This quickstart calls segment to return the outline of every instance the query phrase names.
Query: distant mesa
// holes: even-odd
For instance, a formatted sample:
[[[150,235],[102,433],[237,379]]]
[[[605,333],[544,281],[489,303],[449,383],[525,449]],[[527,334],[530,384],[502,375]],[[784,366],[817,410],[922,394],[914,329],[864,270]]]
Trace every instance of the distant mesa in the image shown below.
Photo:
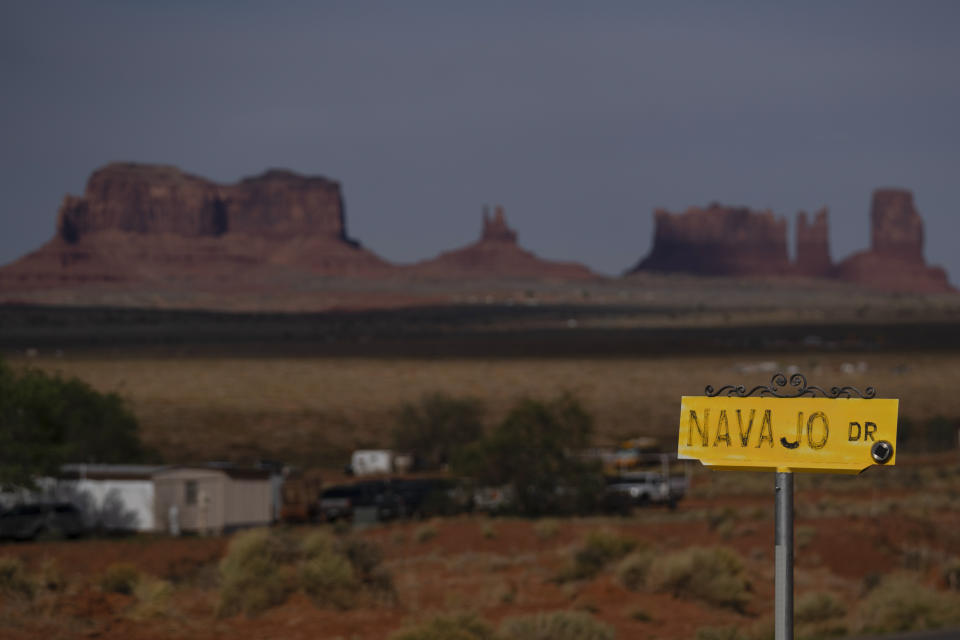
[[[793,276],[838,279],[885,291],[931,293],[954,291],[943,268],[926,266],[923,255],[923,222],[914,206],[912,192],[900,189],[880,189],[874,192],[871,210],[872,244],[870,250],[855,254],[835,265],[831,260],[828,231],[828,211],[824,208],[817,212],[809,223],[806,212],[798,213],[795,226],[796,254],[794,262],[789,259],[787,248],[786,220],[768,211],[752,211],[743,207],[727,207],[714,203],[704,209],[692,208],[678,215],[660,209],[654,212],[655,226],[653,246],[649,254],[627,273],[646,271],[677,272],[711,276],[743,276],[752,277]]]
[[[413,276],[429,278],[492,279],[542,279],[585,280],[599,277],[583,265],[572,262],[559,262],[544,260],[519,246],[516,232],[508,226],[502,206],[496,206],[493,215],[484,207],[482,220],[483,224],[480,239],[474,243],[461,248],[443,253],[435,258],[417,263],[405,268]]]
[[[941,267],[931,267],[926,264],[923,254],[924,233],[922,220],[914,205],[913,194],[907,189],[877,189],[873,195],[871,210],[871,248],[848,257],[836,267],[836,276],[844,280],[893,291],[928,293],[952,291],[946,272]]]
[[[662,209],[655,210],[655,230],[652,252],[630,271],[642,270],[728,276],[785,275],[790,269],[786,240],[786,222],[769,211],[755,212],[743,207],[724,207],[716,202],[703,209],[694,207],[680,214],[674,214]]]
[[[305,177],[286,170],[271,170],[231,185],[221,185],[168,166],[116,162],[93,172],[82,197],[66,196],[59,210],[56,235],[42,247],[0,270],[0,284],[5,288],[18,287],[31,288],[82,284],[193,280],[231,280],[247,269],[270,267],[303,269],[317,274],[366,275],[381,273],[391,266],[347,236],[341,185],[323,177]]]

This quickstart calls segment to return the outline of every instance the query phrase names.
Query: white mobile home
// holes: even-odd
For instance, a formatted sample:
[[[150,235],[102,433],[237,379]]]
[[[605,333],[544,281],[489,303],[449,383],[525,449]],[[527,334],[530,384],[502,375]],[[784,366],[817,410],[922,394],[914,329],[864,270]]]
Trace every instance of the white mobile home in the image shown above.
[[[88,527],[113,531],[150,531],[155,530],[153,474],[165,467],[144,465],[74,464],[69,464],[62,467],[53,489],[56,500],[70,502],[80,509]]]
[[[153,474],[155,492],[154,509],[154,521],[158,530],[174,532],[219,533],[238,528],[271,524],[273,517],[273,490],[269,471],[263,470],[213,466],[183,466],[165,468]]]

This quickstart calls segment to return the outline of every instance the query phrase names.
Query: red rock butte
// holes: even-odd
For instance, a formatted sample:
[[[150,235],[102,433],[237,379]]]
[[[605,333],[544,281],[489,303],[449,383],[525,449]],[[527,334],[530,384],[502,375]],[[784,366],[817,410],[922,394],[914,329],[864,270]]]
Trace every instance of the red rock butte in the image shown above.
[[[790,269],[786,241],[786,223],[769,211],[755,212],[743,207],[726,207],[713,203],[704,209],[694,207],[681,214],[673,214],[660,208],[654,212],[655,228],[653,250],[632,271],[645,270],[731,276],[754,275],[785,275]]]
[[[347,237],[340,184],[321,177],[305,177],[286,170],[273,170],[226,186],[181,171],[175,167],[115,162],[91,174],[83,197],[66,196],[59,210],[56,233],[50,242],[0,270],[0,284],[6,289],[98,283],[135,283],[155,281],[205,280],[220,281],[240,279],[248,269],[263,268],[304,270],[315,274],[377,275],[391,266]]]
[[[847,258],[838,264],[833,263],[830,255],[828,231],[828,213],[826,208],[819,210],[809,223],[805,212],[798,212],[795,229],[796,259],[791,262],[787,252],[786,220],[768,211],[752,211],[743,207],[727,207],[714,203],[704,209],[692,208],[678,215],[658,209],[654,214],[655,226],[653,246],[649,254],[627,273],[644,271],[679,272],[710,276],[746,276],[751,277],[794,276],[837,279],[884,291],[897,292],[938,293],[954,291],[943,268],[926,266],[923,255],[923,222],[914,206],[912,192],[900,189],[880,189],[874,192],[871,210],[871,248]]]
[[[929,293],[953,291],[944,268],[927,266],[923,254],[923,222],[914,205],[913,194],[907,190],[886,188],[876,190],[873,195],[871,207],[871,248],[848,257],[836,266],[836,276],[844,280],[890,291]]]
[[[483,212],[481,237],[478,241],[461,248],[443,253],[434,258],[406,267],[408,273],[417,277],[444,279],[538,279],[581,280],[599,278],[584,265],[572,262],[558,262],[545,260],[519,246],[516,232],[508,226],[502,206],[497,206],[492,217],[485,207]]]

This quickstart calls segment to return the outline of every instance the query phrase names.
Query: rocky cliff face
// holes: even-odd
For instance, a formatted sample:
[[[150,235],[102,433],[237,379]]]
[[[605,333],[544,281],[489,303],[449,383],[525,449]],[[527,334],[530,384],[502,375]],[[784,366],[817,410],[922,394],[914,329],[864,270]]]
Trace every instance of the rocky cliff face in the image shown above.
[[[28,288],[99,283],[199,280],[223,282],[248,278],[250,271],[265,277],[269,269],[286,268],[324,275],[365,275],[382,273],[389,265],[347,237],[340,184],[321,177],[308,177],[278,169],[225,186],[167,166],[115,163],[93,172],[82,197],[66,196],[58,213],[56,236],[41,248],[0,270],[0,286]]]
[[[481,235],[481,242],[488,243],[496,243],[517,244],[517,233],[507,225],[503,209],[503,207],[498,205],[495,209],[492,219],[486,206],[484,207],[483,216],[483,225]]]
[[[628,273],[645,270],[668,272],[681,272],[704,275],[753,276],[793,276],[841,279],[885,291],[930,293],[953,291],[943,270],[926,266],[923,256],[923,223],[914,205],[911,192],[898,189],[880,189],[874,193],[871,208],[872,242],[870,250],[858,253],[834,266],[830,257],[827,209],[820,209],[809,223],[806,213],[800,211],[796,220],[796,260],[792,263],[788,260],[786,246],[786,222],[768,211],[758,212],[713,204],[704,209],[693,208],[679,215],[658,209],[655,213],[655,230],[653,247],[649,255]]]
[[[932,293],[954,291],[943,268],[927,266],[923,254],[923,222],[914,205],[912,192],[901,189],[877,189],[873,195],[870,214],[871,224],[871,249],[851,255],[837,266],[836,275],[841,279],[883,290],[917,293]]]
[[[107,231],[149,234],[172,234],[187,237],[217,237],[229,232],[282,238],[300,235],[322,236],[334,240],[346,240],[340,184],[321,177],[304,177],[288,171],[272,170],[257,177],[245,179],[234,185],[221,185],[182,172],[175,167],[115,163],[96,171],[89,180],[83,197],[66,196],[58,216],[58,233],[64,240],[73,243],[93,233]]]
[[[794,268],[794,272],[799,275],[809,277],[827,277],[831,275],[833,267],[830,255],[828,231],[828,212],[825,207],[815,213],[812,223],[808,223],[806,213],[801,211],[796,218],[795,234],[796,244],[796,256]]]
[[[405,273],[418,277],[437,279],[459,278],[465,279],[539,279],[578,280],[597,278],[588,268],[578,263],[549,261],[540,258],[519,246],[516,232],[508,226],[502,207],[497,206],[491,218],[485,207],[483,214],[483,225],[480,238],[477,242],[462,248],[444,253],[433,259],[417,263],[405,269]]]
[[[871,206],[871,250],[890,258],[896,258],[914,262],[923,262],[923,222],[914,205],[913,194],[908,190],[887,188],[874,191]]]
[[[703,275],[758,276],[783,275],[790,270],[786,241],[786,222],[769,211],[755,212],[743,207],[726,207],[714,203],[705,208],[692,208],[681,214],[672,214],[665,210],[656,210],[654,240],[652,252],[629,272],[645,270],[669,272],[684,272]]]

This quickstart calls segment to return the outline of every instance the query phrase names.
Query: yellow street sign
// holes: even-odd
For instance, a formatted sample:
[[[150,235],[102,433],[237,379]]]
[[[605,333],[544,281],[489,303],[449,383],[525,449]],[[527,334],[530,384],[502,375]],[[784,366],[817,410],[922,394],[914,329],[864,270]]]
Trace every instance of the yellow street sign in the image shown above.
[[[855,473],[875,464],[895,465],[898,399],[778,397],[724,397],[684,396],[681,401],[678,458],[700,460],[704,465],[720,468],[762,470]]]

